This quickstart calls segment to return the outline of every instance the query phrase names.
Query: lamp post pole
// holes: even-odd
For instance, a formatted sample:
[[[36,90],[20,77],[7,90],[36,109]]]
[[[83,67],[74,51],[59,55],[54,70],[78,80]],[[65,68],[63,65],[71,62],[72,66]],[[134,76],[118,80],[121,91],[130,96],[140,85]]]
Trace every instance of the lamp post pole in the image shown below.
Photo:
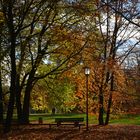
[[[85,71],[86,79],[86,128],[87,132],[89,128],[88,123],[89,125],[88,120],[88,77],[90,73],[90,69],[87,67],[85,67]]]
[[[86,129],[88,132],[88,75],[86,75]]]

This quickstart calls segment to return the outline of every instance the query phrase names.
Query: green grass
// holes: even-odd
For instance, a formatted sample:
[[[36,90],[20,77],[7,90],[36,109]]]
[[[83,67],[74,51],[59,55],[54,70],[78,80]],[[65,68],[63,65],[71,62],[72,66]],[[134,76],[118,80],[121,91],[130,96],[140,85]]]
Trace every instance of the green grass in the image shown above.
[[[58,114],[54,115],[44,114],[34,114],[30,115],[30,121],[34,121],[39,119],[39,117],[43,117],[42,118],[45,122],[50,123],[55,121],[55,118],[70,117],[68,118],[72,117],[70,118],[83,117],[85,122],[86,120],[86,114]],[[95,116],[91,115],[89,115],[89,123],[92,124],[97,124],[97,121]]]
[[[109,124],[120,124],[124,125],[122,124],[127,125],[140,125],[140,115],[126,114],[120,114],[116,115],[111,115]],[[55,121],[55,118],[68,117],[73,117],[71,118],[80,117],[84,117],[84,123],[86,120],[86,114],[58,114],[54,115],[48,114],[31,114],[29,119],[31,120],[29,121],[38,121],[39,117],[43,117],[41,118],[47,123],[51,123]],[[89,124],[98,124],[98,121],[96,116],[94,115],[89,114]],[[15,120],[17,117],[17,116],[15,113],[14,116]]]
[[[111,119],[110,122],[112,124],[121,124],[134,125],[140,125],[140,115],[134,115],[129,114],[125,115],[117,115],[119,116],[115,119]]]
[[[140,125],[140,115],[124,114],[120,114],[118,115],[111,115],[110,120],[110,122],[108,123],[113,124],[121,124],[124,125],[122,124],[126,125],[124,124],[131,125]],[[77,117],[84,117],[84,123],[86,120],[86,114],[58,114],[54,115],[48,114],[31,114],[29,119],[31,120],[29,121],[38,121],[39,117],[42,117],[43,121],[45,121],[47,123],[51,123],[55,121],[55,118],[68,117],[76,118]],[[98,124],[98,121],[96,116],[94,115],[89,114],[89,124]],[[15,120],[17,117],[17,116],[15,113],[14,116]]]
[[[115,116],[111,115],[110,124],[120,124],[135,125],[140,125],[140,115],[131,115],[127,114],[129,115],[119,115]],[[70,117],[74,117],[72,118],[79,117],[84,117],[84,121],[86,121],[86,114],[58,114],[54,115],[46,114],[31,114],[30,117],[30,121],[38,121],[39,117],[42,117],[43,120],[48,123],[54,122],[55,118]],[[96,116],[94,115],[89,115],[89,124],[98,124],[98,121]]]

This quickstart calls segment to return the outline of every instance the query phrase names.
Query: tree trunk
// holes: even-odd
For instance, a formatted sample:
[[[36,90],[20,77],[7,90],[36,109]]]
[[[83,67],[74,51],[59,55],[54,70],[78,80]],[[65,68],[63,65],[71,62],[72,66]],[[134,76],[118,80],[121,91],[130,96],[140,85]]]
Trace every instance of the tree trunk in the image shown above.
[[[109,122],[110,116],[110,112],[112,101],[112,94],[114,87],[114,78],[113,73],[111,77],[111,82],[110,93],[108,102],[107,111],[105,123],[106,126]]]
[[[7,115],[4,127],[4,132],[6,133],[10,131],[11,127],[11,122],[13,114],[14,105],[15,101],[16,87],[16,68],[15,53],[15,49],[14,40],[13,43],[11,46],[11,50],[10,54],[11,60],[11,81],[10,90],[10,94],[8,108]]]
[[[5,133],[9,132],[11,128],[11,124],[13,113],[14,104],[15,98],[15,94],[13,90],[10,94],[10,97],[8,107],[7,115],[4,126],[4,133]],[[11,87],[11,91],[13,88],[14,87]]]
[[[28,124],[29,122],[29,112],[30,102],[30,98],[31,90],[32,86],[30,85],[29,84],[26,88],[24,98],[23,110],[22,117],[22,123],[24,124]]]
[[[22,110],[20,97],[20,93],[18,92],[16,93],[19,95],[16,95],[16,101],[17,115],[18,123],[21,124],[22,122]]]
[[[22,112],[21,99],[21,91],[20,84],[19,79],[20,81],[19,75],[17,75],[17,80],[16,85],[17,89],[16,96],[16,104],[17,112],[18,122],[19,124],[22,123]]]
[[[3,97],[2,84],[2,74],[1,76],[2,73],[1,68],[1,64],[2,58],[0,61],[0,123],[3,123],[3,100],[2,95]],[[0,31],[0,59],[2,56],[1,57],[2,52],[2,36],[1,38],[2,32],[2,28]]]
[[[30,101],[30,97],[33,86],[33,80],[35,72],[34,68],[30,73],[27,83],[26,89],[25,90],[24,101],[23,106],[22,121],[24,124],[28,124],[29,122],[29,115]]]
[[[11,67],[11,73],[10,90],[10,94],[8,107],[6,119],[4,125],[4,131],[5,133],[9,132],[11,128],[11,124],[13,113],[14,105],[15,101],[16,87],[16,59],[15,55],[16,55],[15,51],[16,47],[16,35],[14,30],[14,26],[13,21],[14,23],[13,16],[13,5],[14,1],[6,1],[8,2],[4,4],[8,6],[8,8],[2,7],[5,9],[3,9],[5,13],[7,16],[6,24],[7,24],[9,36],[10,51]]]
[[[1,77],[1,69],[0,71],[0,123],[3,123],[3,103],[2,92],[3,94],[2,89],[2,84],[1,80],[2,82]]]
[[[99,125],[104,125],[104,121],[103,117],[104,113],[103,100],[103,95],[102,86],[99,93],[99,114],[98,119]]]
[[[109,100],[108,101],[107,112],[106,116],[105,125],[108,125],[110,117],[110,112],[112,101],[112,91],[110,91]]]

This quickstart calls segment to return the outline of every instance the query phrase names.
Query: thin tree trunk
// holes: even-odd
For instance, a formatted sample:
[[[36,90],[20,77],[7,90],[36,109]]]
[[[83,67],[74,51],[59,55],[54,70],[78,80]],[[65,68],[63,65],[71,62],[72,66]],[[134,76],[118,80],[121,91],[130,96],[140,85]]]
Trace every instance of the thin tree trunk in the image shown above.
[[[2,75],[1,66],[1,61],[3,60],[0,60],[0,123],[4,122],[3,121],[3,100],[2,95],[3,97],[2,84],[2,77],[1,73]],[[0,36],[0,57],[1,59],[2,49],[2,37]],[[0,30],[0,34],[1,36],[2,34],[2,30]]]
[[[32,87],[32,85],[28,85],[26,88],[25,92],[24,101],[23,107],[22,120],[23,125],[24,124],[28,124],[29,122],[29,114],[30,102],[30,98]]]
[[[101,87],[99,95],[99,114],[98,119],[99,125],[104,125],[104,121],[103,117],[104,113],[103,100],[104,100],[103,97],[102,87]]]
[[[23,107],[22,120],[24,124],[28,124],[29,122],[29,115],[30,101],[30,97],[33,86],[33,80],[35,72],[34,68],[30,73],[29,76],[27,83],[27,85],[25,91],[24,100]]]
[[[110,113],[112,102],[112,93],[114,89],[114,77],[112,72],[111,81],[110,93],[109,97],[107,109],[107,113],[105,123],[106,126],[109,122],[110,117]]]
[[[0,123],[3,123],[3,100],[2,95],[3,91],[2,93],[2,88],[1,75],[1,69],[0,71]]]
[[[18,75],[17,77],[17,83],[16,81],[17,85],[16,83],[17,90],[16,95],[16,104],[17,112],[18,122],[19,124],[22,123],[22,111],[21,98],[21,90],[19,81],[20,79]]]

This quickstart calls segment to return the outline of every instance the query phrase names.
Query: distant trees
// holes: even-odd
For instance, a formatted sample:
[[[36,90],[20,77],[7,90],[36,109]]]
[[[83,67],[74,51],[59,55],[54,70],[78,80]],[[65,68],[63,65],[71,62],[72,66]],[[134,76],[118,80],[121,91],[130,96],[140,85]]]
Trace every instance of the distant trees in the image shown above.
[[[121,79],[119,79],[117,72],[119,69],[123,69],[121,65],[124,60],[131,51],[135,46],[139,44],[139,40],[137,39],[138,33],[139,32],[137,28],[135,30],[135,24],[132,25],[132,22],[129,20],[136,19],[139,14],[138,9],[137,11],[138,5],[138,1],[133,2],[131,1],[113,1],[107,0],[105,1],[101,1],[98,6],[100,8],[100,12],[98,20],[100,32],[102,36],[103,42],[103,48],[102,60],[101,62],[103,66],[102,67],[102,73],[101,82],[99,88],[99,124],[108,124],[112,103],[113,105],[113,98],[115,98],[116,97],[112,94],[115,92],[121,92],[123,91],[118,91],[119,87],[118,80],[122,80],[123,83],[125,81]],[[129,41],[133,38],[136,39],[131,45],[131,48],[128,48]],[[124,58],[123,56],[124,59],[120,59],[119,52],[123,53]],[[106,118],[104,123],[103,115],[105,111],[106,113]],[[109,88],[107,93],[106,95],[107,88]]]
[[[130,97],[132,97],[133,100],[131,100],[131,98],[127,100],[127,104],[126,102],[127,109],[131,109],[131,107],[136,106],[139,104],[140,97],[139,93],[140,89],[139,87],[140,79],[140,73],[139,75],[140,67],[139,63],[140,59],[140,51],[138,47],[135,47],[131,53],[127,58],[124,63],[124,69],[126,77],[126,83],[128,86],[127,91]],[[128,106],[129,104],[129,108]]]
[[[31,97],[31,108],[36,111],[41,111],[45,110],[50,112],[54,107],[57,111],[58,112],[62,112],[66,113],[71,111],[75,108],[76,104],[75,89],[75,85],[66,77],[61,76],[63,77],[57,75],[55,78],[49,77],[51,78],[46,78],[42,80],[41,80],[34,86]]]

